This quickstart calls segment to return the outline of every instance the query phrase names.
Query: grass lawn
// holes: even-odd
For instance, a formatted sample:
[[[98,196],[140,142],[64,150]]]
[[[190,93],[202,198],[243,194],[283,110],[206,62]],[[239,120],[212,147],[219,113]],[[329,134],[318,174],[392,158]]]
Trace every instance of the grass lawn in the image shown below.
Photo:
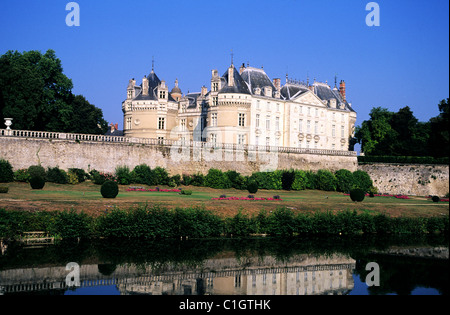
[[[220,200],[210,200],[224,194],[228,197],[247,197],[250,193],[233,189],[218,190],[202,187],[181,187],[194,191],[190,197],[171,192],[154,192],[126,191],[129,186],[120,186],[119,195],[114,199],[103,199],[100,193],[100,186],[87,182],[77,185],[62,185],[47,183],[43,190],[32,190],[28,183],[10,183],[1,185],[9,187],[9,193],[0,195],[0,207],[13,210],[45,211],[72,209],[83,211],[93,215],[98,215],[112,207],[128,208],[142,204],[147,204],[151,206],[158,204],[168,208],[200,206],[213,211],[222,216],[234,216],[240,208],[250,215],[257,214],[263,209],[269,212],[283,206],[288,207],[295,212],[333,211],[354,210],[376,214],[385,213],[394,217],[400,216],[419,217],[441,216],[449,214],[449,203],[440,202],[435,203],[423,197],[413,197],[405,200],[392,197],[378,197],[372,198],[366,197],[364,201],[360,203],[351,202],[350,197],[341,193],[312,190],[300,191],[271,191],[261,190],[254,196],[267,198],[278,195],[284,200],[278,201]],[[139,185],[146,188],[155,188]]]

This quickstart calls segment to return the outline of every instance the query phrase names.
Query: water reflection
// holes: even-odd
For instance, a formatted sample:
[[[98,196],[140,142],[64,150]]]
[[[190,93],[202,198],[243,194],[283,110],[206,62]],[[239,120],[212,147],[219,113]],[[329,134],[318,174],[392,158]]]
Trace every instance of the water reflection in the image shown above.
[[[62,243],[46,247],[30,248],[17,244],[9,244],[8,251],[0,257],[0,292],[5,295],[58,294],[111,294],[182,295],[305,295],[328,294],[413,294],[419,288],[430,288],[434,294],[448,294],[448,259],[392,256],[387,249],[395,245],[410,248],[414,246],[440,246],[448,243],[447,237],[435,236],[421,239],[387,239],[360,237],[344,238],[275,240],[271,239],[247,239],[235,240],[227,239],[156,242],[100,242]],[[381,287],[369,287],[364,283],[367,272],[364,267],[371,261],[376,261],[381,267]],[[65,266],[70,262],[77,262],[80,267],[80,287],[68,289],[66,279],[68,272]]]

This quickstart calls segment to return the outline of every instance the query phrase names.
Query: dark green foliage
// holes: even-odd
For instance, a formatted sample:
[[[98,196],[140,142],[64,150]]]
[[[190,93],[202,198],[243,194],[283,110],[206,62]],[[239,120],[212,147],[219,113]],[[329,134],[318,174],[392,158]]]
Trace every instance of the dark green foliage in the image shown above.
[[[45,184],[45,179],[42,177],[38,175],[35,175],[31,177],[29,182],[32,189],[35,190],[40,190],[44,188]]]
[[[87,180],[89,176],[83,169],[75,168],[70,168],[69,171],[69,173],[71,173],[75,174],[78,181],[78,183],[82,183],[86,181],[86,178]]]
[[[113,199],[117,197],[119,190],[118,185],[116,182],[110,181],[106,181],[101,187],[101,193],[104,198],[106,198]]]
[[[145,164],[141,164],[141,165],[136,166],[131,173],[131,181],[134,183],[139,184],[150,185],[154,185],[156,181],[154,174],[149,166]]]
[[[352,188],[354,187],[355,183],[354,179],[353,174],[350,170],[342,169],[335,172],[336,181],[337,185],[337,191],[343,192],[345,193],[349,193]]]
[[[258,185],[256,181],[254,180],[249,180],[247,184],[247,189],[249,193],[253,194],[257,193],[258,189]]]
[[[295,177],[295,172],[292,170],[283,170],[282,173],[282,189],[285,190],[291,190],[292,188],[292,184],[294,183]]]
[[[247,236],[254,232],[254,222],[248,216],[248,215],[242,213],[242,210],[239,210],[237,214],[232,218],[227,218],[225,222],[226,226],[225,228],[228,235],[242,237]]]
[[[128,185],[130,184],[132,180],[132,176],[130,171],[128,167],[126,166],[118,166],[115,171],[115,175],[117,179],[118,184],[123,185]]]
[[[0,194],[4,193],[2,194],[4,194],[8,193],[9,189],[8,187],[4,187],[0,186]]]
[[[410,164],[449,164],[449,157],[440,157],[438,158],[426,156],[358,156],[358,163],[362,164],[367,163],[389,163]]]
[[[216,169],[210,169],[207,175],[206,175],[204,184],[207,187],[218,189],[226,189],[230,188],[232,184],[227,175],[220,170]]]
[[[257,172],[252,174],[251,179],[256,181],[258,184],[258,188],[260,189],[273,190],[278,190],[282,189],[282,171],[278,171],[268,172]]]
[[[373,185],[373,183],[369,175],[364,171],[358,170],[354,172],[353,171],[354,186],[359,188],[363,190],[365,193],[369,192]]]
[[[182,195],[192,195],[192,191],[190,190],[183,190],[179,193]]]
[[[173,183],[172,187],[176,187],[181,185],[182,181],[181,179],[181,175],[177,174],[173,176],[172,176],[169,181],[169,183]]]
[[[337,183],[335,175],[331,172],[327,170],[318,170],[316,174],[316,189],[322,190],[325,191],[335,191],[337,187]]]
[[[169,182],[169,177],[168,173],[164,168],[160,167],[157,167],[152,171],[154,175],[154,185],[167,185]]]
[[[58,168],[59,167],[56,167],[52,168],[48,168],[46,174],[46,178],[48,182],[50,182],[60,184],[67,184],[68,182],[68,177],[67,173],[63,170]]]
[[[78,213],[74,210],[69,211],[64,211],[58,214],[56,220],[55,225],[55,229],[60,236],[64,239],[69,239],[90,238],[92,229],[91,225],[93,221],[93,218],[84,213]]]
[[[46,173],[45,168],[39,165],[33,165],[28,168],[28,173],[31,179],[31,177],[39,176],[45,179],[46,177]]]
[[[14,172],[14,181],[21,182],[28,182],[30,178],[30,176],[28,172],[28,169],[19,169]]]
[[[307,179],[306,182],[306,189],[317,189],[317,186],[316,173],[315,173],[312,171],[306,171],[305,174]]]
[[[11,165],[8,161],[1,159],[0,160],[0,183],[4,183],[13,182],[14,180],[14,174],[13,169]]]
[[[289,237],[293,235],[296,230],[296,222],[293,211],[289,209],[284,207],[283,208],[279,208],[274,211],[269,217],[268,228],[268,234],[279,237]]]
[[[72,94],[73,85],[71,80],[64,74],[62,64],[53,50],[49,50],[44,54],[38,51],[31,51],[22,53],[15,51],[9,51],[0,57],[0,122],[6,117],[13,117],[15,130],[32,130],[97,134],[104,134],[107,130],[107,123],[103,118],[102,110],[92,105],[82,96],[76,96]]]
[[[350,197],[352,201],[357,202],[362,202],[365,198],[365,194],[364,190],[363,190],[359,188],[355,188],[350,191]]]
[[[301,170],[295,170],[294,173],[294,179],[290,189],[298,191],[300,190],[304,190],[307,188],[308,184],[308,178],[306,172]]]
[[[239,189],[237,190],[242,190],[246,189],[246,178],[238,173],[238,172],[232,170],[230,171],[225,172],[226,176],[227,176],[232,188]]]

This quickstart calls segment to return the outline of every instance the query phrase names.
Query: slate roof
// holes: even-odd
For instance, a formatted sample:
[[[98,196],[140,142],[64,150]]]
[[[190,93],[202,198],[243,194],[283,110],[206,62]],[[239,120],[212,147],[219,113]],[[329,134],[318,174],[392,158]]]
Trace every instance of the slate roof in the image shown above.
[[[234,85],[232,86],[228,86],[228,69],[226,72],[222,77],[222,84],[223,88],[218,92],[221,93],[234,93],[247,94],[251,94],[246,82],[243,79],[239,73],[233,65],[233,69],[234,73],[233,75],[234,79]]]
[[[260,69],[251,67],[247,67],[242,73],[241,78],[246,82],[248,86],[250,91],[253,93],[254,89],[259,87],[261,89],[267,86],[272,88],[273,91],[275,91],[275,88],[272,82],[268,76],[263,69]]]
[[[282,87],[280,92],[282,97],[285,99],[289,100],[297,97],[305,93],[309,90],[306,86],[297,84],[293,84],[287,83]]]
[[[133,99],[137,101],[144,100],[158,100],[158,97],[156,93],[158,85],[161,84],[161,81],[153,70],[152,71],[147,77],[149,87],[148,91],[148,95],[142,95],[142,83],[139,90],[136,97]],[[169,92],[168,99],[170,101],[177,102],[173,98]]]
[[[313,84],[315,94],[322,100],[326,100],[327,101],[331,99],[336,99],[336,103],[339,108],[342,104],[344,105],[344,109],[352,111],[354,111],[347,101],[342,98],[342,96],[337,88],[333,89],[327,84],[319,83],[314,83],[314,86]]]

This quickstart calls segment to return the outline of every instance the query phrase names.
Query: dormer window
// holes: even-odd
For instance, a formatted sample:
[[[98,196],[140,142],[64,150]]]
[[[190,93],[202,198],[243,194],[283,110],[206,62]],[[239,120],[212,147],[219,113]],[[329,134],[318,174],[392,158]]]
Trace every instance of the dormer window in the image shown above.
[[[161,99],[165,99],[166,97],[166,92],[164,91],[160,91],[160,97]]]

